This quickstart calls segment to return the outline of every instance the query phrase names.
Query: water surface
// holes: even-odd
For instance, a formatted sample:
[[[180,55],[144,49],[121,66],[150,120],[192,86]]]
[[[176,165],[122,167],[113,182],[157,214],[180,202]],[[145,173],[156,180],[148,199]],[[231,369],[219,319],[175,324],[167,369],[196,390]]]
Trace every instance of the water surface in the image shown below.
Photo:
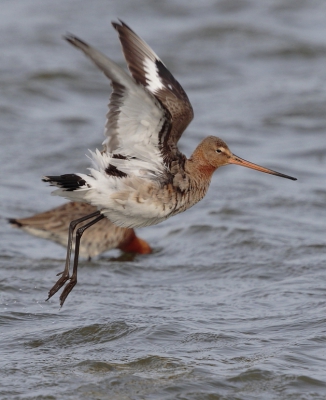
[[[324,399],[326,395],[326,275],[325,264],[326,70],[326,6],[324,1],[248,0],[164,1],[113,1],[95,0],[91,2],[34,0],[5,0],[1,6],[0,43],[1,192],[0,291],[0,398],[8,399]],[[198,142],[207,135],[218,135],[226,141],[234,153],[246,159],[297,177],[299,181],[294,182],[233,166],[222,168],[215,175],[207,197],[192,209],[159,225],[139,230],[139,234],[153,245],[154,254],[125,260],[118,251],[109,252],[90,262],[81,260],[78,283],[61,311],[57,295],[48,302],[43,301],[64,264],[65,250],[55,244],[31,237],[8,226],[5,218],[28,216],[63,203],[62,199],[50,196],[51,189],[41,181],[42,175],[87,171],[86,150],[100,147],[110,89],[108,82],[87,59],[61,39],[63,33],[72,32],[99,48],[119,63],[124,63],[119,43],[109,21],[123,19],[154,48],[186,90],[194,107],[195,118],[180,142],[180,149],[189,156]]]

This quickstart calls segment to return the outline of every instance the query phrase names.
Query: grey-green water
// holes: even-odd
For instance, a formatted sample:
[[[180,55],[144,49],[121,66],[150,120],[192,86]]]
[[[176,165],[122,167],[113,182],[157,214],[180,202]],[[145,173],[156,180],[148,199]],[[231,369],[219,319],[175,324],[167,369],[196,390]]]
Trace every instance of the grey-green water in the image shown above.
[[[0,399],[326,399],[326,178],[326,3],[322,0],[263,0],[144,1],[3,0],[0,14],[0,151],[1,155],[0,326]],[[154,48],[186,90],[195,110],[195,119],[180,141],[180,147],[188,156],[203,137],[212,134],[222,137],[238,156],[297,177],[296,183],[231,165],[216,172],[208,196],[194,208],[159,225],[141,230],[140,234],[155,248],[154,254],[129,261],[119,260],[118,250],[105,254],[91,262],[81,261],[78,283],[60,312],[57,295],[48,302],[43,301],[64,264],[65,250],[57,245],[30,237],[8,227],[5,218],[28,216],[62,203],[40,179],[42,175],[85,171],[87,166],[86,151],[100,146],[110,88],[105,78],[79,53],[61,39],[62,33],[71,32],[98,47],[116,61],[123,62],[118,39],[109,22],[117,18],[124,20]]]

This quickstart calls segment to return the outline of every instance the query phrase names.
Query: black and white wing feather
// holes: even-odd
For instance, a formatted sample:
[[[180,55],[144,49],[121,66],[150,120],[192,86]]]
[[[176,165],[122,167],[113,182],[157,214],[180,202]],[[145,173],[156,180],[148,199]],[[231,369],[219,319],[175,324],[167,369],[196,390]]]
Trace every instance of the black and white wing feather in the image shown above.
[[[107,137],[103,143],[105,151],[113,154],[115,158],[110,160],[111,170],[116,172],[115,168],[125,174],[133,173],[133,174],[151,177],[173,172],[175,165],[182,168],[185,158],[178,150],[177,143],[183,132],[193,118],[193,112],[192,107],[186,94],[181,86],[150,47],[123,22],[113,24],[119,35],[125,57],[132,77],[115,63],[100,52],[74,36],[70,35],[66,37],[69,42],[84,52],[110,80],[113,89],[110,100],[105,131]],[[95,162],[99,162],[96,155]]]
[[[189,100],[185,92],[182,87],[151,48],[133,31],[124,23],[121,20],[120,23],[112,23],[113,27],[117,30],[125,58],[127,62],[129,70],[136,82],[145,87],[149,92],[153,94],[163,107],[165,111],[165,126],[158,132],[158,144],[165,160],[168,162],[170,158],[178,155],[177,143],[186,128],[193,118],[193,110]],[[110,125],[110,121],[108,121],[107,130],[107,134],[111,136]]]
[[[108,120],[106,126],[108,136],[103,144],[107,147],[107,151],[113,154],[114,158],[110,160],[111,165],[115,165],[122,171],[127,174],[132,170],[135,174],[140,169],[142,174],[146,173],[146,169],[151,174],[162,174],[165,169],[161,152],[159,148],[157,138],[163,127],[167,125],[165,110],[157,99],[140,85],[119,66],[100,52],[74,36],[70,35],[65,37],[67,41],[84,52],[107,77],[111,80],[112,92],[109,105]],[[125,161],[130,159],[132,162]]]

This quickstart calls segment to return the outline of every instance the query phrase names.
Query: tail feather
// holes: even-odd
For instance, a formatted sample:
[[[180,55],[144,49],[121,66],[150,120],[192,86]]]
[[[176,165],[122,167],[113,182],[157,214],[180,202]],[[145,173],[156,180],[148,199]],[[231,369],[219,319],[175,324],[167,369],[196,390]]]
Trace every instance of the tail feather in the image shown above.
[[[18,227],[21,227],[22,225],[17,219],[11,218],[9,218],[7,219],[10,224],[15,225]]]
[[[42,181],[47,182],[49,182],[51,186],[56,186],[65,190],[66,191],[73,191],[79,189],[84,186],[86,185],[86,181],[82,178],[79,176],[75,174],[63,174],[65,175],[55,176],[46,176],[42,178]]]

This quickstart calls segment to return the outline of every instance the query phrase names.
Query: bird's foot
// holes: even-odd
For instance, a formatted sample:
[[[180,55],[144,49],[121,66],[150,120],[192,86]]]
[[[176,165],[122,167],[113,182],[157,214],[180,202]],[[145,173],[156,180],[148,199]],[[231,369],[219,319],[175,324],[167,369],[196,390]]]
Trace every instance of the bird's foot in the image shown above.
[[[67,281],[69,278],[69,273],[67,274],[64,273],[64,270],[62,273],[56,274],[58,275],[62,275],[55,284],[50,290],[48,294],[48,299],[47,297],[46,301],[50,299]]]
[[[69,294],[72,290],[76,284],[77,283],[77,279],[74,275],[70,278],[70,282],[67,283],[60,297],[60,307],[62,307],[65,301]]]

